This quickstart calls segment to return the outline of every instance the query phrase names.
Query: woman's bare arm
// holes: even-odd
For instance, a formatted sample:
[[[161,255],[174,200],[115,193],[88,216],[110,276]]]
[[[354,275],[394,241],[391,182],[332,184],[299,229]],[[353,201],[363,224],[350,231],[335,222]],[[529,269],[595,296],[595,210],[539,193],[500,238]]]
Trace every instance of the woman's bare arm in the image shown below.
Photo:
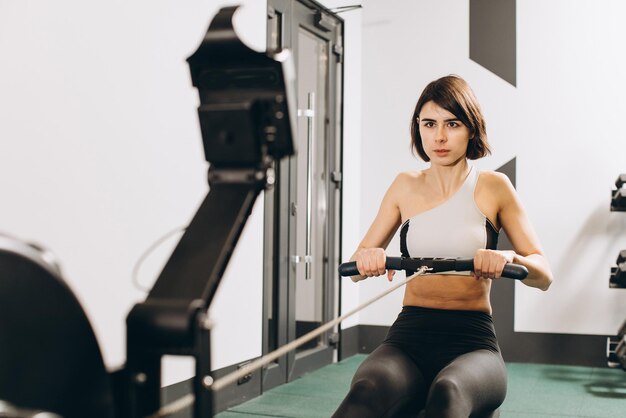
[[[409,180],[405,174],[398,175],[385,194],[381,203],[377,214],[369,229],[350,260],[357,261],[357,267],[362,274],[358,276],[352,276],[352,280],[356,282],[367,277],[383,275],[385,271],[384,265],[385,261],[385,255],[384,250],[388,245],[401,223],[401,215],[398,202],[400,194],[406,187],[405,182]]]
[[[529,271],[527,278],[523,280],[524,284],[547,291],[553,280],[552,273],[547,260],[541,248],[539,240],[530,222],[516,191],[507,176],[494,172],[494,189],[499,202],[498,219],[510,240],[515,252],[511,254],[513,263],[524,265]]]

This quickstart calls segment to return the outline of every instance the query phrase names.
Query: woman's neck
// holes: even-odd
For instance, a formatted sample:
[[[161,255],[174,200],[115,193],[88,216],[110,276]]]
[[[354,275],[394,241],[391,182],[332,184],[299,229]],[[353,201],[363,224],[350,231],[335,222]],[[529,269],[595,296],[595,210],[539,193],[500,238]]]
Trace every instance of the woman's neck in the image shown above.
[[[461,185],[467,177],[471,168],[466,159],[463,159],[457,164],[449,166],[436,165],[431,163],[431,166],[424,172],[426,175],[426,181],[431,188],[435,191],[438,191],[442,196],[447,196],[455,192]]]

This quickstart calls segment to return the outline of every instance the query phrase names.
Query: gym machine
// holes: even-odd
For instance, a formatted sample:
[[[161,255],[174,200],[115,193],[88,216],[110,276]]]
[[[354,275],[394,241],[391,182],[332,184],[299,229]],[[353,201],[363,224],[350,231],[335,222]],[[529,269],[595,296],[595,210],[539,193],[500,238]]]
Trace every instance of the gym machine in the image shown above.
[[[196,374],[193,380],[193,418],[208,417],[214,413],[210,353],[210,323],[207,312],[254,203],[260,192],[274,183],[274,168],[277,161],[294,153],[295,73],[289,52],[261,53],[251,50],[240,41],[233,28],[232,19],[237,7],[222,8],[214,18],[200,46],[188,60],[192,81],[200,96],[199,119],[206,160],[210,163],[208,178],[210,190],[144,301],[135,305],[127,316],[127,360],[123,369],[114,373],[107,373],[91,326],[81,306],[46,252],[37,247],[9,237],[0,238],[0,401],[6,417],[19,418],[34,416],[33,411],[48,411],[50,418],[142,418],[156,415],[160,408],[161,357],[165,354],[191,356],[196,360]]]
[[[626,369],[626,319],[619,329],[617,336],[607,337],[607,363],[609,367]],[[611,272],[608,285],[612,288],[617,288],[626,289],[626,250],[621,250],[616,261],[616,266],[611,267]],[[626,211],[626,174],[620,174],[615,183],[615,188],[611,193],[611,202],[610,211]]]

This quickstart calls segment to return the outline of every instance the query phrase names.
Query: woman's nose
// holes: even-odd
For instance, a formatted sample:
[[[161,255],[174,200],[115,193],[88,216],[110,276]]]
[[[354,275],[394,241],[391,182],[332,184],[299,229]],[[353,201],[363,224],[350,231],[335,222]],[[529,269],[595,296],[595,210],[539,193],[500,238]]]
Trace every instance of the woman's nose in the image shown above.
[[[447,140],[447,138],[446,131],[444,126],[438,126],[436,131],[436,135],[435,139],[439,142],[443,142]]]

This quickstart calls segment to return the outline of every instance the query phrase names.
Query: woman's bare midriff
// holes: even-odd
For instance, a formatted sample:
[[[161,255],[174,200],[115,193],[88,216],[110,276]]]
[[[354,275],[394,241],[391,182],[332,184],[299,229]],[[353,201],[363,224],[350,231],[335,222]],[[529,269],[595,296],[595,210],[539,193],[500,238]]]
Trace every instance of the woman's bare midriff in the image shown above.
[[[439,275],[425,275],[416,278],[409,282],[406,287],[403,301],[403,305],[438,309],[479,311],[491,314],[492,311],[489,298],[491,280],[482,279],[478,280],[471,276]]]

